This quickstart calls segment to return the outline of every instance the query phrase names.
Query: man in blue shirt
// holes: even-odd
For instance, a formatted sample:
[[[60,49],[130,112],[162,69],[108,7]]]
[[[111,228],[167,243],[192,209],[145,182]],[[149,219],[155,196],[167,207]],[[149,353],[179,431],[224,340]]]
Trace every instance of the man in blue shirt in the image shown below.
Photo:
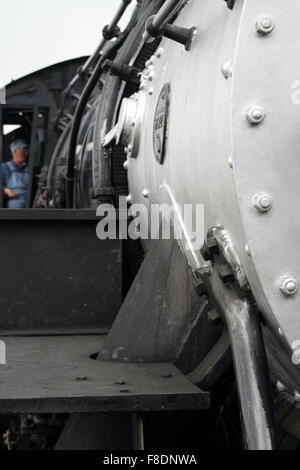
[[[6,208],[13,209],[20,209],[26,207],[26,198],[29,180],[29,174],[26,161],[28,154],[28,145],[23,140],[19,139],[11,144],[10,148],[12,155],[12,160],[2,164],[3,188],[3,193],[7,200]]]

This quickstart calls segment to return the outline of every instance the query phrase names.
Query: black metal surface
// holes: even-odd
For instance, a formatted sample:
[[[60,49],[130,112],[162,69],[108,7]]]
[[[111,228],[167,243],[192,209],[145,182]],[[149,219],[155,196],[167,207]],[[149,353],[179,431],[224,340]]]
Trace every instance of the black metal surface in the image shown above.
[[[222,335],[216,344],[200,364],[189,376],[191,382],[199,386],[204,390],[210,390],[211,388],[224,373],[232,362],[231,346],[230,341],[228,334],[225,329]]]
[[[6,342],[7,356],[7,366],[0,366],[0,414],[39,413],[81,413],[109,411],[143,411],[205,409],[209,408],[209,394],[198,389],[171,364],[162,363],[158,364],[116,364],[93,360],[89,357],[101,348],[102,336],[67,336],[65,337],[17,337],[1,338]]]
[[[3,175],[2,174],[2,164],[4,160],[3,157],[3,139],[3,116],[1,106],[0,104],[0,181],[2,182]],[[0,208],[4,207],[3,206],[3,195],[2,184],[1,182],[0,201]]]
[[[132,416],[131,413],[121,413],[115,412],[113,413],[97,413],[73,414],[69,417],[65,427],[54,449],[60,451],[97,450],[133,450]]]
[[[2,268],[0,287],[0,332],[8,334],[39,334],[106,331],[112,323],[122,302],[122,242],[113,240],[99,241],[96,235],[97,218],[94,211],[36,210],[0,210],[0,256]]]
[[[85,61],[87,57],[81,57],[50,66],[14,81],[7,85],[6,90],[7,105],[0,106],[0,112],[4,109],[13,108],[17,111],[22,111],[26,108],[31,110],[35,107],[48,108],[49,113],[46,125],[45,142],[43,147],[42,166],[47,165],[50,161],[52,153],[60,133],[53,127],[53,122],[60,106],[62,92],[65,88],[77,70]],[[73,99],[69,96],[66,103],[65,111],[72,114],[73,103]],[[11,137],[18,138],[18,131],[7,136],[4,140],[10,141]]]
[[[231,346],[241,406],[246,443],[249,450],[271,450],[276,448],[275,424],[267,363],[262,334],[257,312],[252,306],[249,301],[240,297],[230,285],[225,285],[220,279],[218,270],[214,269],[212,274],[210,295],[215,301],[226,322],[231,340]]]
[[[105,360],[118,361],[173,362],[185,373],[190,372],[206,355],[218,339],[219,329],[210,322],[207,317],[207,303],[196,294],[193,285],[193,277],[187,262],[183,256],[176,240],[157,240],[149,250],[133,284],[126,298],[110,331],[101,353],[101,357]]]

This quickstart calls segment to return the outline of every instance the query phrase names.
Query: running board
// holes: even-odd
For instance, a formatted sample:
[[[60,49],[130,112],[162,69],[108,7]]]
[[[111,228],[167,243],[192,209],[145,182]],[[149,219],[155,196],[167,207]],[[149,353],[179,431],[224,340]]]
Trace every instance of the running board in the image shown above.
[[[0,415],[26,414],[124,412],[174,410],[190,410],[209,409],[210,393],[202,391],[194,385],[171,363],[116,363],[94,360],[101,349],[105,336],[94,336],[2,337],[6,347],[6,365],[0,365]]]

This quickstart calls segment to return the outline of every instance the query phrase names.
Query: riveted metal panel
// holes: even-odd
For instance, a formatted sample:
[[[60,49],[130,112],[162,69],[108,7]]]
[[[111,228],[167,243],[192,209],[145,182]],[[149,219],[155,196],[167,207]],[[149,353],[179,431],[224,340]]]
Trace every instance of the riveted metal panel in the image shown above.
[[[244,256],[243,263],[259,306],[277,333],[286,339],[291,346],[295,340],[300,340],[300,293],[288,296],[281,290],[285,278],[300,281],[300,252],[299,248],[300,228],[300,220],[298,203],[300,172],[299,150],[300,146],[300,107],[293,103],[294,83],[300,76],[300,33],[299,29],[300,9],[299,1],[262,0],[258,2],[247,0],[244,5],[233,69],[233,157],[235,184],[251,257],[248,262]],[[264,116],[263,120],[256,124],[246,119],[247,110],[262,109]],[[257,204],[257,195],[266,194],[271,202],[271,207],[264,211]],[[272,25],[269,34],[263,32],[260,26],[261,18],[269,19]]]

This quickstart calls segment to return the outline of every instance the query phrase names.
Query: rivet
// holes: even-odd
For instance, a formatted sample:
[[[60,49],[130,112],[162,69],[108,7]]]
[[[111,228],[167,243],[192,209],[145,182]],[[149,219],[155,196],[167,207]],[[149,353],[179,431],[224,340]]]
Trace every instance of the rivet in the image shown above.
[[[269,34],[273,31],[275,26],[273,21],[270,17],[266,16],[259,16],[256,20],[256,29],[257,33],[264,35],[268,35]]]
[[[222,69],[222,73],[226,80],[227,79],[230,77],[232,77],[232,73],[233,69],[232,65],[232,61],[233,60],[229,59],[223,64]]]
[[[130,161],[126,160],[123,165],[124,169],[127,170],[128,170],[129,166],[129,162]]]
[[[286,388],[285,385],[280,382],[281,381],[277,381],[276,387],[278,391],[283,392],[287,389]]]
[[[155,73],[156,72],[152,71],[148,74],[148,80],[151,81],[152,81],[155,75]]]
[[[164,48],[160,47],[156,53],[156,57],[159,58],[161,57],[164,51]]]
[[[146,189],[144,189],[142,193],[142,196],[145,198],[149,198],[149,191]]]
[[[231,157],[229,157],[228,162],[228,163],[229,166],[232,170],[234,165],[233,162],[233,158]]]
[[[132,195],[128,195],[126,199],[127,203],[128,204],[132,204]]]
[[[148,92],[149,95],[152,96],[154,92],[154,88],[152,87],[151,87]]]
[[[260,193],[262,194],[257,194],[254,198],[254,205],[257,210],[262,213],[265,213],[271,210],[273,203],[272,198],[267,194],[266,194]]]
[[[249,108],[247,112],[246,117],[248,121],[251,125],[257,125],[263,122],[263,121],[265,117],[265,113],[263,109],[259,106],[255,106],[250,108]]]
[[[251,256],[251,254],[250,249],[248,244],[246,244],[245,249],[246,253],[250,258]]]
[[[285,277],[282,281],[282,283],[280,289],[281,293],[285,296],[289,297],[293,296],[297,293],[298,289],[298,283],[296,279],[288,277]]]

